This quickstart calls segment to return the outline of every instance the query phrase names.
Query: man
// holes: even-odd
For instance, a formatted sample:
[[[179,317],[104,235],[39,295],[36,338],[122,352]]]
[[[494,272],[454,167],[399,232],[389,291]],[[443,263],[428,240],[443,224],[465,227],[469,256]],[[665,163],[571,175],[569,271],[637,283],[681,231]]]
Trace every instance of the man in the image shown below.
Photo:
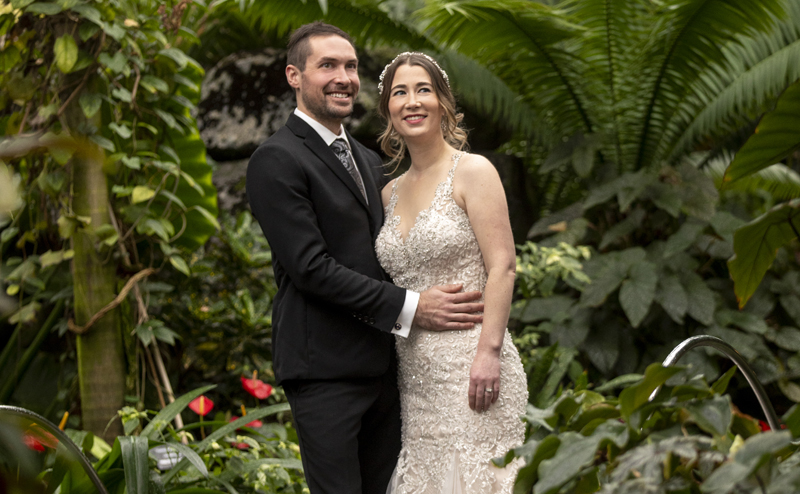
[[[342,127],[342,119],[350,115],[360,86],[356,51],[348,35],[334,26],[318,22],[301,27],[292,34],[288,45],[286,76],[296,95],[297,108],[285,125],[254,152],[247,169],[247,195],[253,212],[270,243],[279,290],[273,302],[273,358],[277,381],[284,386],[297,428],[306,477],[312,494],[325,493],[384,494],[400,449],[400,420],[393,333],[407,337],[412,325],[434,330],[468,329],[481,320],[475,313],[482,310],[478,292],[459,293],[461,286],[436,287],[419,295],[394,286],[380,267],[372,247],[384,218],[378,186],[384,182],[380,157],[354,140]]]

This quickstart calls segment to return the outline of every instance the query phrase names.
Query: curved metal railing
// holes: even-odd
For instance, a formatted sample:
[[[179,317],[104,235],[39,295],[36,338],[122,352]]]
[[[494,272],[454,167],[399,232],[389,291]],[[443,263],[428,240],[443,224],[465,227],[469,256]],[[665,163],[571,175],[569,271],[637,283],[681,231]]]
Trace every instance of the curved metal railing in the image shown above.
[[[781,423],[761,384],[750,366],[744,358],[730,345],[719,338],[708,335],[701,335],[688,338],[675,347],[663,362],[663,366],[669,366],[677,362],[685,353],[694,348],[702,346],[709,346],[721,352],[731,359],[743,373],[750,386],[753,390],[771,429],[777,431],[781,430]],[[650,396],[651,401],[660,390],[660,385]]]
[[[97,490],[98,494],[109,494],[92,465],[79,448],[66,434],[51,422],[39,415],[26,409],[22,408],[4,405],[0,405],[0,416],[6,414],[17,417],[30,419],[32,422],[41,427],[58,439],[67,449],[80,463],[92,483]]]

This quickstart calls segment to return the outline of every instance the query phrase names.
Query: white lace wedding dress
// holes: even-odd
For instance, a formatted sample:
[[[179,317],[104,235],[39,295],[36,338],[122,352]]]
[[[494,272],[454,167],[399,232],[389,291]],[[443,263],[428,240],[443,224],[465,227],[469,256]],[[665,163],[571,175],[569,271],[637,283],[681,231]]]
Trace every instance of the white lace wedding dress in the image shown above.
[[[519,416],[524,414],[528,396],[525,374],[517,351],[507,330],[503,341],[499,399],[484,413],[470,410],[468,403],[469,376],[482,326],[476,325],[475,330],[432,332],[413,328],[408,338],[396,337],[399,362],[399,381],[402,415],[402,448],[394,475],[388,489],[391,494],[464,494],[511,493],[520,462],[501,469],[493,465],[491,460],[522,444],[524,439],[524,425]],[[463,284],[465,291],[484,291],[487,276],[481,252],[467,216],[452,197],[454,176],[461,154],[456,154],[447,179],[438,186],[431,206],[420,213],[406,239],[402,239],[399,229],[400,217],[394,215],[398,179],[394,184],[390,201],[385,209],[386,221],[376,241],[378,260],[397,285],[420,293],[435,285]]]

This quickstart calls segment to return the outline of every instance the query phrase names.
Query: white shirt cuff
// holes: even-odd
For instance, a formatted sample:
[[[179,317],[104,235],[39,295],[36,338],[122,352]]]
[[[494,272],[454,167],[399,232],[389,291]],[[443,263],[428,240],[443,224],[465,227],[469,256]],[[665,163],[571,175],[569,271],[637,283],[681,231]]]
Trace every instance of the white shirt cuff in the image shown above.
[[[419,301],[420,295],[419,293],[407,290],[403,307],[397,321],[392,330],[391,333],[407,338],[409,334],[413,320]]]

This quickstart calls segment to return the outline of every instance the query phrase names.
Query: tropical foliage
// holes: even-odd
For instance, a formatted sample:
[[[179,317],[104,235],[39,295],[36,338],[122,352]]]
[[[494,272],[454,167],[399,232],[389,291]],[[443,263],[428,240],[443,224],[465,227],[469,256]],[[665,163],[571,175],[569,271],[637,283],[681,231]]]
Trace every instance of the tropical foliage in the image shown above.
[[[7,294],[17,298],[19,308],[7,320],[17,328],[6,350],[12,349],[33,330],[46,334],[53,325],[43,324],[47,315],[60,321],[58,328],[77,334],[77,351],[84,426],[100,434],[123,401],[126,388],[126,364],[123,337],[139,324],[152,324],[144,303],[120,306],[131,289],[138,295],[137,281],[166,267],[190,274],[184,254],[204,243],[217,227],[216,197],[203,145],[190,112],[198,97],[204,70],[176,46],[197,37],[180,23],[188,2],[179,2],[169,10],[154,3],[116,2],[36,2],[17,0],[1,8],[0,27],[3,36],[0,111],[0,130],[5,136],[0,157],[20,174],[24,205],[8,219],[2,234],[3,268]],[[7,400],[27,362],[10,363],[5,351],[1,363],[14,371],[5,374],[2,400]],[[137,379],[136,362],[132,361],[130,379]],[[123,287],[116,276],[131,282]]]
[[[736,368],[732,368],[710,387],[703,378],[678,367],[665,368],[655,363],[616,396],[605,394],[621,384],[613,381],[593,391],[581,387],[567,391],[549,406],[541,408],[530,405],[524,418],[532,431],[525,444],[497,461],[501,466],[519,457],[525,460],[514,487],[517,493],[640,493],[695,492],[714,493],[792,493],[800,489],[800,475],[796,467],[800,454],[794,440],[800,433],[800,408],[795,407],[784,416],[789,431],[762,431],[764,424],[732,408],[730,398],[724,392]],[[656,389],[660,389],[654,399],[648,399]]]
[[[200,399],[214,386],[206,386],[180,397],[156,414],[127,408],[119,411],[126,434],[115,438],[111,445],[90,432],[66,429],[67,436],[84,454],[94,459],[92,466],[107,491],[112,494],[137,493],[208,493],[239,492],[300,493],[307,488],[303,478],[298,446],[286,436],[295,434],[290,426],[272,422],[266,424],[260,420],[288,412],[287,404],[250,409],[244,418],[219,413],[213,420],[192,424],[178,431],[171,427],[170,422],[188,406]],[[60,488],[60,492],[94,492],[89,479],[83,472],[68,448],[41,424],[27,420],[9,420],[0,410],[0,429],[3,433],[0,442],[0,485],[8,492],[53,492]],[[202,432],[203,436],[201,441],[194,438]]]

